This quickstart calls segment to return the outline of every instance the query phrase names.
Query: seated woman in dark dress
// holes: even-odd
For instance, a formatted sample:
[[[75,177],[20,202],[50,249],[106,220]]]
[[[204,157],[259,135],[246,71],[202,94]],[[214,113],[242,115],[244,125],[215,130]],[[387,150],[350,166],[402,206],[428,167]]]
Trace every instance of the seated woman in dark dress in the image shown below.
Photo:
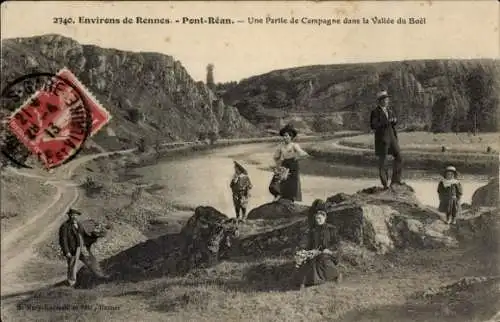
[[[309,239],[308,250],[318,250],[320,254],[311,259],[307,260],[299,269],[298,274],[301,287],[322,284],[329,281],[335,281],[339,282],[341,279],[341,275],[337,268],[338,261],[333,255],[332,251],[328,249],[331,239],[331,234],[326,221],[327,216],[324,202],[320,200],[316,200],[311,208],[309,216]]]

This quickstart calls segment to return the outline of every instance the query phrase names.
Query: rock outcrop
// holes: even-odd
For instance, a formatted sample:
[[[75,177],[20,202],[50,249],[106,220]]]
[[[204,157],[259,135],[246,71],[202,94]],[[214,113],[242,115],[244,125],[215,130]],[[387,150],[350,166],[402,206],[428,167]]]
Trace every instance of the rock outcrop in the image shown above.
[[[300,205],[289,201],[284,199],[281,199],[277,201],[265,204],[251,210],[248,214],[247,219],[251,220],[258,219],[272,220],[282,218],[292,218],[298,216],[302,216],[306,215],[306,212],[309,207]]]
[[[477,189],[474,193],[472,197],[472,208],[477,209],[481,207],[499,207],[499,177],[495,177],[490,180],[488,184],[484,186]]]
[[[455,233],[460,242],[467,244],[473,241],[478,241],[495,248],[490,250],[494,253],[499,247],[498,239],[500,235],[500,214],[498,210],[491,210],[489,211],[482,211],[472,218],[458,219],[455,229]]]
[[[200,132],[213,131],[229,137],[250,136],[255,134],[255,127],[241,117],[237,109],[226,104],[204,84],[193,80],[181,63],[171,56],[155,53],[131,52],[102,48],[91,45],[83,45],[69,38],[58,35],[46,35],[27,38],[2,39],[2,69],[1,82],[5,84],[23,75],[35,72],[55,72],[64,66],[68,67],[95,96],[110,113],[113,118],[107,126],[108,130],[99,132],[94,140],[107,150],[132,147],[140,137],[152,142],[158,139],[162,141],[195,140]]]
[[[352,195],[341,194],[330,197],[327,202],[327,221],[332,238],[332,247],[342,241],[363,247],[371,251],[382,254],[401,248],[423,248],[454,247],[458,246],[458,242],[449,225],[445,224],[443,217],[433,209],[422,205],[417,201],[413,189],[408,186],[401,186],[387,191],[383,191],[377,188],[369,188]],[[245,255],[290,254],[297,249],[307,246],[307,209],[299,209],[294,212],[289,209],[285,211],[278,207],[268,204],[252,210],[253,218],[281,218],[286,215],[294,221],[285,225],[270,227],[269,231],[246,237],[241,240],[239,251]],[[273,217],[273,211],[282,211],[280,216]]]
[[[273,125],[281,118],[297,123],[302,133],[309,128],[315,131],[327,131],[338,128],[360,130],[366,130],[369,122],[369,114],[375,103],[376,92],[383,88],[388,89],[392,94],[399,120],[409,128],[424,130],[451,131],[458,127],[464,130],[474,130],[469,117],[476,107],[473,102],[480,100],[484,103],[479,114],[481,131],[494,131],[498,130],[496,118],[491,117],[496,111],[500,85],[500,64],[498,60],[423,60],[415,61],[307,66],[273,71],[268,73],[251,77],[226,88],[224,98],[229,104],[237,106],[243,116],[260,126]]]

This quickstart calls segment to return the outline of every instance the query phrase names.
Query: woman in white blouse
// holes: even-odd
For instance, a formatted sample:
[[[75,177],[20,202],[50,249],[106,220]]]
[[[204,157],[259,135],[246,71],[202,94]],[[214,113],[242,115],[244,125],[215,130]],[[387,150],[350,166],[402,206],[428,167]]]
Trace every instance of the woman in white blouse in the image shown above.
[[[277,167],[283,167],[288,169],[288,177],[280,182],[280,197],[286,199],[293,201],[302,201],[301,185],[300,181],[299,160],[300,159],[308,156],[308,153],[301,149],[301,147],[295,142],[293,142],[297,135],[297,130],[290,125],[287,125],[281,129],[279,134],[283,137],[283,142],[278,147],[274,155],[274,160]]]

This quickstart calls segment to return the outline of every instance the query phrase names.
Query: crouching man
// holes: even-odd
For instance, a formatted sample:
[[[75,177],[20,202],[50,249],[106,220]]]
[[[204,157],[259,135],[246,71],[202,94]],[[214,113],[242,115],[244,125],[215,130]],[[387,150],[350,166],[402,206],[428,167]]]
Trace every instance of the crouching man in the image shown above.
[[[80,222],[76,217],[82,214],[80,212],[70,208],[67,214],[69,219],[62,224],[59,230],[59,244],[63,253],[66,258],[68,267],[67,274],[68,284],[73,287],[76,283],[77,267],[78,260],[80,260],[97,276],[101,278],[109,277],[103,273],[94,255],[92,254],[91,247],[98,239],[106,235],[106,228],[105,228],[91,220],[87,220]]]

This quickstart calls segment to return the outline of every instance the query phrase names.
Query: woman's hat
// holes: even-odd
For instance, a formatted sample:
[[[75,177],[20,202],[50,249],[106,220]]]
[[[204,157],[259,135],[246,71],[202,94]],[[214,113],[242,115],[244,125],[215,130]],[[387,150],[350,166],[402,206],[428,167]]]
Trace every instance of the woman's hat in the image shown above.
[[[247,174],[247,172],[245,168],[240,164],[236,161],[233,161],[236,168],[242,173]]]
[[[319,211],[326,211],[326,202],[321,199],[317,199],[312,203],[311,208],[312,212],[315,213]]]
[[[453,172],[456,176],[457,172],[457,171],[455,167],[453,166],[449,166],[444,170],[443,174],[446,174],[448,172]]]
[[[283,136],[287,133],[293,138],[297,136],[298,132],[297,131],[291,124],[288,124],[282,128],[279,132],[280,137],[281,136]]]

